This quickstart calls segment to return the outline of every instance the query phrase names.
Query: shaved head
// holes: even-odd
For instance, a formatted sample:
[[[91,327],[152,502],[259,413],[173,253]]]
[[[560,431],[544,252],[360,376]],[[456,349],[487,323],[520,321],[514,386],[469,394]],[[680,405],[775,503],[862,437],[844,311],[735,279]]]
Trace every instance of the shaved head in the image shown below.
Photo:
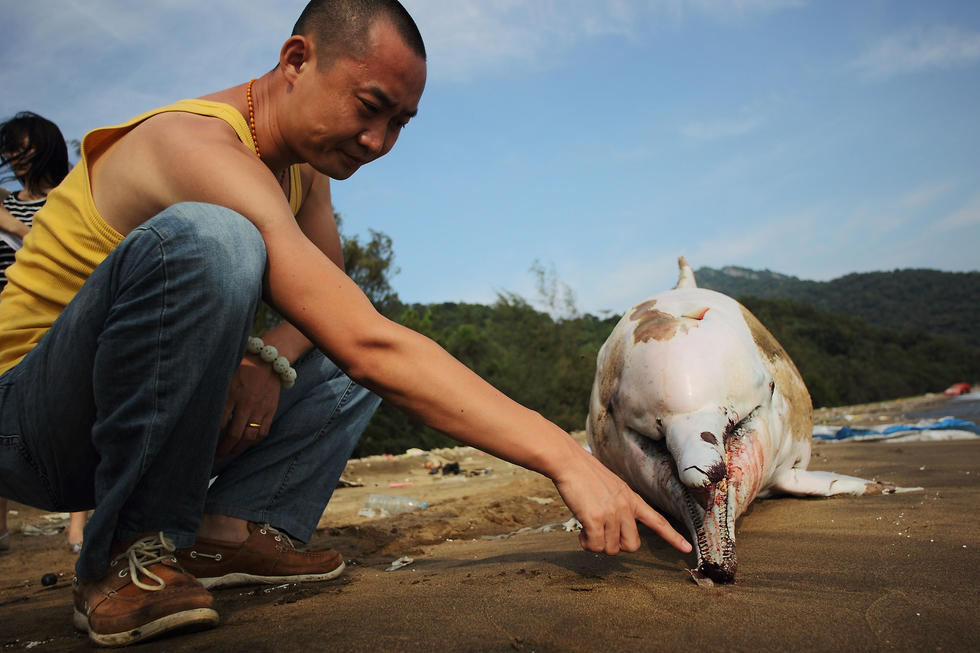
[[[338,57],[347,56],[358,58],[366,51],[368,41],[368,31],[379,18],[388,21],[410,49],[424,61],[426,56],[423,40],[415,22],[405,8],[396,0],[312,0],[303,11],[294,27],[293,34],[307,36],[315,42],[321,55],[317,65],[332,64]]]

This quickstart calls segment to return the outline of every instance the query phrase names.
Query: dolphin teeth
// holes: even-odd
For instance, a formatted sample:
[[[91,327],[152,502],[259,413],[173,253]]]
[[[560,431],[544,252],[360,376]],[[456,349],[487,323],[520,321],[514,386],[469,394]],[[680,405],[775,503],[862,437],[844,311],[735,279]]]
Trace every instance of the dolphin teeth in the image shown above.
[[[687,488],[684,494],[684,506],[697,549],[698,565],[696,572],[703,578],[709,579],[715,583],[733,583],[738,564],[733,535],[729,522],[730,512],[730,488],[727,478],[722,478],[719,482],[704,488],[693,489]],[[709,529],[706,523],[709,519],[715,528]],[[691,573],[697,583],[698,578]]]

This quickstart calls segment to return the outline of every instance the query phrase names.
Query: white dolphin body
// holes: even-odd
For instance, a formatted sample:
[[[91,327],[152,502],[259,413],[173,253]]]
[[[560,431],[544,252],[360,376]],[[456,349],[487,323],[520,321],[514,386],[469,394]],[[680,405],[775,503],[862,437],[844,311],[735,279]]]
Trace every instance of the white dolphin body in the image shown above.
[[[730,297],[714,291],[697,288],[691,268],[681,256],[677,288],[653,296],[627,311],[599,352],[587,426],[588,440],[594,454],[650,503],[686,522],[699,556],[695,579],[708,578],[716,582],[733,582],[736,570],[735,521],[755,498],[780,493],[803,495],[865,494],[895,491],[893,486],[850,476],[806,470],[810,458],[813,420],[812,401],[798,370],[778,342],[748,310]]]

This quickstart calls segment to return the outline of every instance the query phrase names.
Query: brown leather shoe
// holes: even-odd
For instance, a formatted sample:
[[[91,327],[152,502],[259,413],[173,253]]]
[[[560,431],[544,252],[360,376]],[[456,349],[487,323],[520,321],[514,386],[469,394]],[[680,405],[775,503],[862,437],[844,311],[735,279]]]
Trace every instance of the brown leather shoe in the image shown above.
[[[210,589],[260,583],[269,584],[288,582],[322,581],[338,577],[346,567],[341,555],[336,551],[328,549],[320,551],[298,551],[286,534],[266,524],[260,525],[249,522],[249,537],[243,543],[232,543],[200,538],[193,547],[177,550],[177,558],[184,569],[193,574],[205,587]]]
[[[217,625],[219,618],[213,607],[213,598],[199,582],[178,565],[173,544],[161,534],[137,538],[132,544],[116,547],[123,550],[111,560],[108,574],[99,581],[73,580],[74,611],[73,623],[78,630],[87,631],[92,642],[104,646],[124,646],[179,629],[203,629]]]

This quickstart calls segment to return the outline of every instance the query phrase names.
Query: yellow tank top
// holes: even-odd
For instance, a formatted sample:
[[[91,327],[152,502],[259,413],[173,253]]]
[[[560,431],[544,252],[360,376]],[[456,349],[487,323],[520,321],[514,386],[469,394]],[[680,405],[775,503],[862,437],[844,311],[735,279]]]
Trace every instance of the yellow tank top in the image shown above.
[[[178,111],[220,118],[233,128],[242,142],[254,151],[255,147],[248,124],[240,112],[229,104],[193,99],[183,101],[148,112],[120,125],[92,130],[83,139],[82,158],[60,185],[51,191],[44,206],[35,214],[33,227],[25,238],[22,249],[18,251],[15,263],[7,269],[8,284],[0,296],[0,374],[11,369],[37,344],[92,272],[122,240],[123,236],[105,222],[98,212],[92,196],[87,155],[94,148],[115,142],[143,120],[163,112]],[[299,166],[290,167],[289,204],[295,216],[303,203]]]

